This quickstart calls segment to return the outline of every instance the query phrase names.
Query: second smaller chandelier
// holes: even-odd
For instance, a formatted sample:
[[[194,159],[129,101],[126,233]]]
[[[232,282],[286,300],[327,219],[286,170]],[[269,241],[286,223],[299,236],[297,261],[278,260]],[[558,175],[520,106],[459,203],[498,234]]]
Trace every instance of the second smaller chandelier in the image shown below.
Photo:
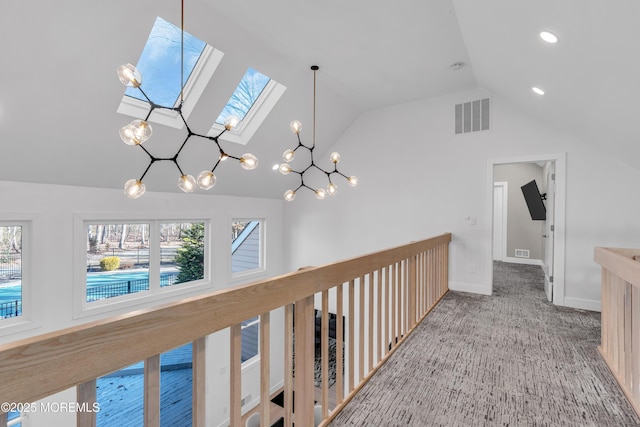
[[[297,120],[290,122],[290,128],[293,133],[297,135],[298,145],[293,149],[286,150],[283,155],[283,160],[286,161],[278,166],[278,171],[285,176],[291,173],[298,174],[300,178],[300,184],[294,189],[287,190],[284,194],[284,199],[288,201],[293,201],[299,189],[306,188],[314,192],[317,199],[324,199],[327,194],[332,195],[336,194],[338,187],[332,180],[332,175],[339,175],[345,178],[349,186],[356,186],[358,183],[358,179],[355,175],[348,176],[339,171],[337,165],[340,160],[340,154],[336,152],[332,152],[329,157],[334,166],[333,169],[328,171],[318,166],[314,161],[316,108],[316,73],[319,68],[316,64],[310,67],[314,73],[313,92],[313,137],[311,146],[304,145],[301,141],[300,134],[302,127],[301,123]],[[318,188],[314,188],[306,184],[304,180],[305,173],[313,169],[316,169],[327,176],[328,182],[326,189],[322,187]],[[295,158],[296,151],[300,149],[305,149],[309,151],[310,155],[310,164],[303,169],[299,170],[294,170],[289,163]]]

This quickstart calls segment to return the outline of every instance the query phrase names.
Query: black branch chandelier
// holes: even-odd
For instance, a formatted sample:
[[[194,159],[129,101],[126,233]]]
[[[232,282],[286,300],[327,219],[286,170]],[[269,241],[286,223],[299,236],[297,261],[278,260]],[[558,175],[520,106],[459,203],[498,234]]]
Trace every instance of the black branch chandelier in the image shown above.
[[[333,169],[328,171],[318,166],[314,160],[314,154],[316,134],[316,73],[319,68],[316,64],[310,67],[313,72],[313,126],[312,145],[308,146],[303,144],[300,137],[300,133],[302,128],[300,121],[295,120],[290,123],[290,129],[297,137],[298,141],[298,145],[293,149],[286,150],[283,155],[283,160],[286,161],[278,166],[278,171],[285,176],[291,173],[298,174],[300,179],[300,184],[294,189],[287,190],[284,194],[284,199],[288,201],[294,201],[296,194],[303,187],[313,191],[318,199],[324,199],[327,194],[332,195],[336,194],[338,187],[332,180],[332,175],[339,175],[346,179],[349,186],[356,186],[358,183],[358,179],[355,175],[348,176],[339,171],[337,165],[340,160],[340,154],[337,152],[332,152],[329,157],[334,166]],[[305,183],[305,174],[315,169],[326,176],[329,183],[326,188],[313,188]],[[299,170],[294,170],[289,163],[295,158],[296,151],[300,149],[305,149],[309,151],[310,155],[310,164],[303,169]]]
[[[182,0],[181,19],[181,57],[180,94],[178,106],[168,107],[154,103],[147,95],[142,88],[142,76],[135,66],[127,63],[118,68],[117,73],[120,80],[125,86],[138,89],[149,105],[149,111],[143,120],[137,119],[122,128],[119,133],[122,140],[126,144],[140,147],[149,157],[149,163],[139,179],[130,179],[125,183],[124,192],[129,198],[136,199],[142,196],[146,190],[143,180],[148,171],[156,162],[169,161],[174,163],[180,174],[178,181],[178,185],[181,190],[187,193],[193,192],[197,186],[205,190],[212,188],[215,184],[217,179],[214,173],[220,163],[230,158],[238,161],[244,170],[254,170],[258,164],[258,159],[252,154],[246,153],[239,157],[231,155],[224,151],[220,144],[219,138],[226,132],[230,131],[237,126],[240,120],[235,116],[229,116],[225,121],[223,130],[216,136],[203,135],[192,131],[182,113],[184,85],[183,75],[184,57],[184,0]],[[188,133],[173,156],[169,157],[156,157],[146,148],[142,144],[152,136],[152,129],[148,121],[151,114],[158,109],[174,111],[181,119]],[[191,137],[197,137],[213,141],[217,147],[219,154],[212,168],[201,172],[196,179],[192,176],[184,173],[178,161],[179,156]]]

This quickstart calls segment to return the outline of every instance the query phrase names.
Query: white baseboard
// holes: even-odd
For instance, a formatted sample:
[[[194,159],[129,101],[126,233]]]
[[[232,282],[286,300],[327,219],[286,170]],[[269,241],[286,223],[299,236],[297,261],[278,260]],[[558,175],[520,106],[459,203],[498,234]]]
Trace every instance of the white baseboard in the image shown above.
[[[521,264],[534,265],[543,266],[544,265],[542,260],[536,259],[524,258],[510,257],[506,257],[501,261],[509,263]]]
[[[568,307],[591,311],[597,312],[601,312],[601,301],[595,300],[590,300],[586,299],[569,297],[564,297],[564,306]]]
[[[474,293],[478,294],[487,295],[491,295],[491,288],[483,285],[467,283],[450,281],[449,284],[449,289],[455,291]]]

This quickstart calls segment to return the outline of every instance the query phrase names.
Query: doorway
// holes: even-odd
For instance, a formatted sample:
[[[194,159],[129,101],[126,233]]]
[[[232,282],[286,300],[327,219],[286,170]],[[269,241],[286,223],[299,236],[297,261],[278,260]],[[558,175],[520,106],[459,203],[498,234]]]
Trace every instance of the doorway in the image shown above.
[[[489,285],[493,291],[493,261],[500,250],[500,242],[495,242],[496,236],[500,236],[500,231],[495,229],[499,226],[501,216],[504,223],[504,211],[495,213],[495,204],[500,202],[495,198],[501,196],[496,194],[496,182],[494,182],[494,167],[499,165],[525,163],[536,163],[543,167],[543,180],[547,189],[553,189],[547,197],[547,218],[540,236],[543,251],[542,262],[545,273],[545,291],[548,299],[556,305],[564,305],[564,264],[565,250],[564,246],[565,220],[566,153],[499,159],[488,160],[488,177],[487,194],[489,214],[491,229],[491,249],[487,257]],[[504,245],[502,251],[507,250]]]

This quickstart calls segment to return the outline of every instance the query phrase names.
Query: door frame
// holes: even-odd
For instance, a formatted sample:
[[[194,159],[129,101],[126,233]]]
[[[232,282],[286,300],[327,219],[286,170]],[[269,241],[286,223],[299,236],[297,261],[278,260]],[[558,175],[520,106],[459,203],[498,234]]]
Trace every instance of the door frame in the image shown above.
[[[489,250],[486,257],[486,269],[488,286],[492,294],[493,288],[493,202],[494,180],[494,166],[503,164],[526,163],[535,163],[549,161],[555,161],[555,179],[556,189],[555,210],[554,214],[555,220],[554,228],[555,232],[553,262],[554,260],[553,304],[564,306],[565,268],[565,246],[566,178],[566,153],[557,153],[505,158],[489,159],[487,163],[487,182],[486,186],[487,192],[487,225],[490,232]]]
[[[502,181],[498,182],[494,182],[494,193],[495,191],[495,187],[500,187],[502,192],[502,220],[502,251],[500,261],[504,261],[506,257],[507,251],[507,240],[508,218],[508,182]],[[495,229],[492,228],[492,260],[493,258],[493,242],[495,239]],[[493,205],[492,214],[495,210],[495,199],[492,201]]]

